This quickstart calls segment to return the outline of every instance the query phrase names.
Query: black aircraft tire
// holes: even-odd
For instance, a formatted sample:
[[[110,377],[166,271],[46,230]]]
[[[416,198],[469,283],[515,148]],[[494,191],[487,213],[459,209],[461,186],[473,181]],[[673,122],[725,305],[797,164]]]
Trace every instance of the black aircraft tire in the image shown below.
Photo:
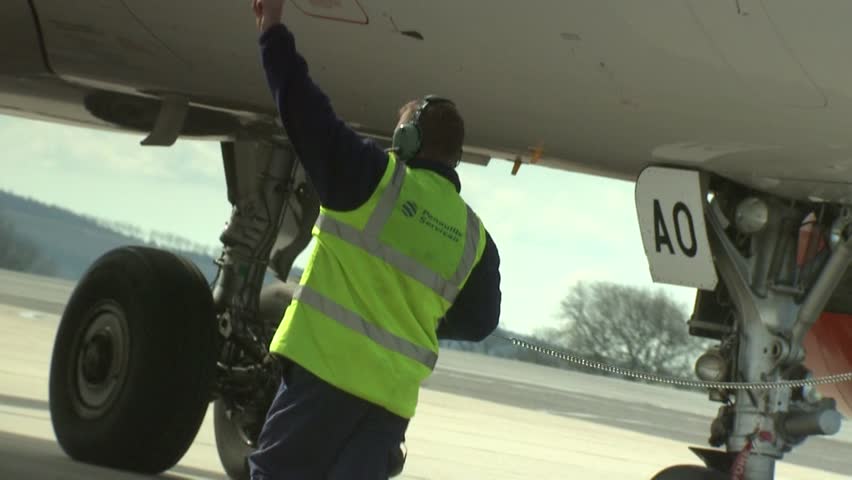
[[[217,449],[220,461],[229,478],[233,480],[249,480],[250,475],[247,458],[256,447],[256,438],[248,438],[251,434],[228,417],[226,401],[218,398],[214,403],[214,427]],[[260,295],[258,316],[260,320],[267,328],[270,336],[275,330],[283,317],[284,311],[290,303],[297,284],[276,282],[263,288]],[[265,418],[267,407],[262,411],[262,418]]]
[[[665,469],[654,476],[651,480],[726,480],[731,477],[715,470],[712,470],[702,466],[690,465],[678,465]]]
[[[169,469],[180,460],[195,438],[205,414],[214,381],[218,343],[212,297],[205,278],[192,263],[168,252],[142,247],[124,247],[106,253],[93,264],[78,283],[64,311],[55,340],[50,370],[49,395],[52,424],[60,447],[74,460],[120,469],[153,474]]]

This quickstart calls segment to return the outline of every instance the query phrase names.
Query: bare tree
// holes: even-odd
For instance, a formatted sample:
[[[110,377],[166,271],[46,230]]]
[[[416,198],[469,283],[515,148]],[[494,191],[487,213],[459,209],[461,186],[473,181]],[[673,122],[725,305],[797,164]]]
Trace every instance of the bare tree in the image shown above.
[[[687,314],[682,307],[661,290],[655,291],[605,282],[579,283],[563,300],[561,316],[566,320],[562,326],[540,333],[546,338],[584,357],[617,366],[659,374],[678,375],[691,375],[693,359],[701,349],[703,342],[688,335]]]
[[[12,223],[0,215],[0,268],[12,270],[47,275],[54,275],[55,267],[51,261],[45,257],[29,239],[15,232]]]

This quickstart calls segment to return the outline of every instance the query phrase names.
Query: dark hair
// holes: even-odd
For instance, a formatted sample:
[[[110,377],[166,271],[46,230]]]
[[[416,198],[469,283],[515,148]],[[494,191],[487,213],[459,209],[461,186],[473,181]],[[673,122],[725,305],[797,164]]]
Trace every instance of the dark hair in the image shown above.
[[[447,163],[450,167],[455,167],[461,158],[465,132],[463,120],[455,105],[448,103],[443,102],[430,104],[420,117],[419,124],[422,136],[422,146],[417,156]],[[407,103],[400,110],[401,116],[408,112],[414,113],[423,101],[419,99]]]

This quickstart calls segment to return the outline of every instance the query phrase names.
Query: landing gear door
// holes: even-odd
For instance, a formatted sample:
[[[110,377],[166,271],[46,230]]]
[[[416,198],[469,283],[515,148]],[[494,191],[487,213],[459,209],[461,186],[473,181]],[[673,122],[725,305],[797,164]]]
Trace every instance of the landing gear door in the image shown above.
[[[708,239],[704,215],[706,197],[700,173],[695,171],[657,167],[649,167],[642,172],[637,181],[635,195],[639,225],[652,279],[657,282],[710,290],[715,289],[718,279]]]

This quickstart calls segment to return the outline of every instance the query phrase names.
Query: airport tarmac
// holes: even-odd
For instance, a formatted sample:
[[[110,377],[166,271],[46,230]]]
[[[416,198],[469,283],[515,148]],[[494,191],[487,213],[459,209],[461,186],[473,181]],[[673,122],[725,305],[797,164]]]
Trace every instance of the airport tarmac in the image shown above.
[[[709,425],[718,405],[707,401],[704,395],[453,351],[443,351],[437,369],[422,391],[418,412],[408,432],[409,458],[402,479],[591,479],[646,480],[668,465],[699,463],[686,446],[705,446]],[[147,477],[93,467],[68,460],[56,443],[50,422],[47,387],[51,349],[61,310],[73,286],[70,282],[0,271],[0,479],[131,479]],[[852,432],[845,430],[833,438],[811,438],[778,465],[776,479],[836,480],[852,478]],[[177,466],[159,478],[188,479],[225,479],[217,457],[211,419],[208,415],[192,447]]]

